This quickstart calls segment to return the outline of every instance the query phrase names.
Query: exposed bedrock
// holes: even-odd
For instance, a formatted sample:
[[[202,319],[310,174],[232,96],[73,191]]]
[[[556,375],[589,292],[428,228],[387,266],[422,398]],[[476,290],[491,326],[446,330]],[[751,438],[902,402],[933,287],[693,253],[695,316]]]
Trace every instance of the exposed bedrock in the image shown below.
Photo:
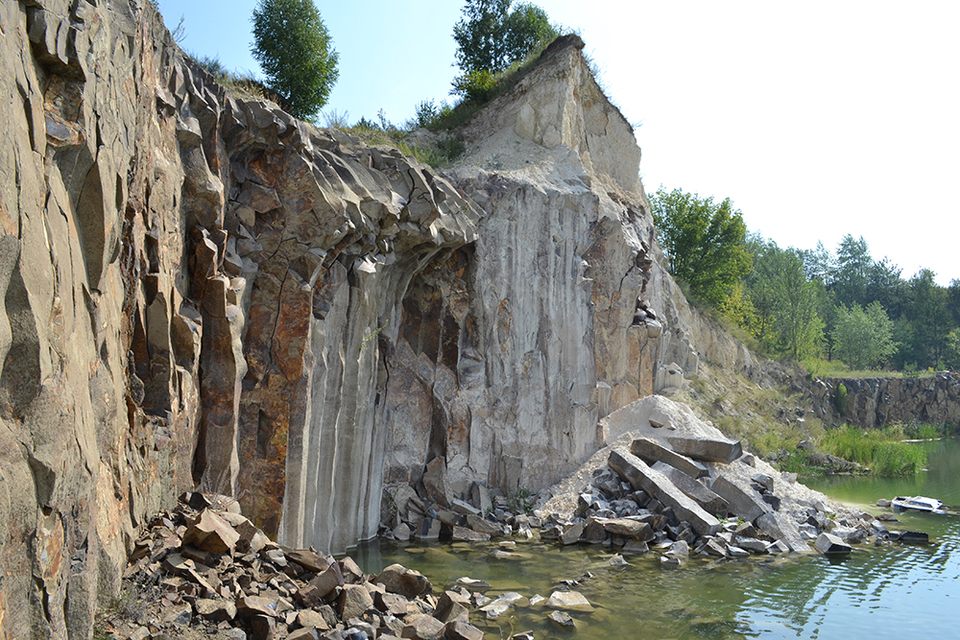
[[[744,348],[690,308],[664,269],[638,173],[640,154],[630,126],[602,94],[581,54],[579,37],[560,40],[519,84],[472,118],[463,131],[468,151],[458,167],[438,172],[392,149],[367,147],[344,133],[298,122],[273,105],[228,93],[179,51],[150,3],[135,1],[22,0],[0,3],[0,92],[7,107],[0,116],[0,364],[0,638],[88,637],[97,600],[111,599],[137,528],[186,488],[234,495],[257,525],[287,545],[337,552],[377,533],[384,482],[424,482],[449,500],[474,481],[509,491],[544,488],[581,463],[605,440],[597,420],[636,399],[695,374],[700,358],[749,372],[755,363]]]

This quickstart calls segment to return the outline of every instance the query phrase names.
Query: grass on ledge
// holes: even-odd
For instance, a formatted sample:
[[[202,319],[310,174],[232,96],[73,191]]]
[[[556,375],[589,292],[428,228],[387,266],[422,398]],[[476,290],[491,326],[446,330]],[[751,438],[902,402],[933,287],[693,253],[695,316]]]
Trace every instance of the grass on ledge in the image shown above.
[[[905,371],[884,370],[880,369],[866,370],[852,370],[840,361],[826,360],[818,358],[810,358],[803,361],[803,365],[811,376],[823,378],[849,378],[853,379],[876,378],[922,378],[933,377],[936,372],[932,369]]]
[[[914,444],[904,442],[906,434],[902,425],[896,425],[879,430],[870,430],[866,431],[851,425],[846,425],[838,429],[829,431],[821,445],[824,451],[841,458],[858,463],[870,469],[873,474],[884,476],[907,476],[914,475],[925,468],[927,461],[927,455],[924,449]]]

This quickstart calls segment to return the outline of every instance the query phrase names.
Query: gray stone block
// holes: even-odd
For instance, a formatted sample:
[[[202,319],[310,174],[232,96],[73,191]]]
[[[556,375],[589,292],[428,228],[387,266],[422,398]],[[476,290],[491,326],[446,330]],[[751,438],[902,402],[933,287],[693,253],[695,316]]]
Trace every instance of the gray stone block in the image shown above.
[[[665,447],[653,440],[646,438],[639,438],[632,442],[630,450],[635,455],[651,465],[659,461],[663,462],[681,471],[694,479],[710,475],[709,471],[704,465]]]
[[[769,512],[770,508],[752,488],[744,489],[721,475],[712,482],[711,490],[728,502],[730,512],[746,521],[752,522],[765,513]]]
[[[728,502],[723,498],[708,488],[704,484],[688,475],[682,471],[662,461],[654,464],[651,468],[662,473],[686,495],[692,499],[708,512],[720,517],[726,517],[729,507]]]
[[[672,508],[679,519],[689,522],[696,532],[701,535],[713,534],[720,529],[720,524],[716,517],[707,512],[679,489],[663,474],[650,468],[645,462],[621,446],[611,450],[608,463],[619,475],[636,489],[641,489],[664,504]]]
[[[672,436],[667,439],[674,451],[693,459],[711,462],[729,463],[742,456],[742,447],[741,442],[722,438],[695,438],[676,436]]]

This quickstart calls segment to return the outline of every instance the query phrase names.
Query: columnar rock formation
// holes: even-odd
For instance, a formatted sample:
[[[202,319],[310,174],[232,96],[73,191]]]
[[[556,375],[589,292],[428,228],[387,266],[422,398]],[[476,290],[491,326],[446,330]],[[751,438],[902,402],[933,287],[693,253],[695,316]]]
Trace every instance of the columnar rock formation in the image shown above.
[[[410,481],[445,468],[448,493],[474,480],[509,490],[544,487],[584,460],[603,440],[597,419],[654,389],[663,364],[694,373],[700,356],[743,369],[753,365],[748,353],[691,311],[662,267],[638,174],[639,152],[629,125],[598,89],[580,53],[579,38],[560,41],[519,85],[474,118],[465,131],[469,154],[458,168],[441,173],[388,149],[368,148],[341,132],[319,130],[266,103],[229,94],[178,50],[150,3],[22,0],[0,5],[0,91],[7,107],[0,118],[0,286],[4,296],[0,311],[0,637],[87,637],[97,596],[113,594],[136,528],[185,488],[235,495],[255,522],[284,543],[334,552],[376,533],[383,482]]]

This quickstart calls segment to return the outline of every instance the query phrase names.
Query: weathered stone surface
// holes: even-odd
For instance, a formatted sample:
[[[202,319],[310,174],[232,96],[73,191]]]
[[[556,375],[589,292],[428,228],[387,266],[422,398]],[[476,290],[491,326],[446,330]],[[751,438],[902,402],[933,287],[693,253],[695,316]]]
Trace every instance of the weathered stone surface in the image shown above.
[[[456,541],[471,542],[480,542],[489,541],[491,538],[490,534],[478,532],[472,529],[466,527],[454,526],[452,529],[452,539]]]
[[[445,623],[449,623],[457,621],[469,622],[469,613],[471,608],[471,604],[468,598],[457,592],[447,590],[438,598],[436,607],[432,616]]]
[[[765,503],[757,492],[751,489],[742,487],[722,475],[713,480],[711,487],[712,491],[721,497],[728,503],[730,512],[746,521],[752,522],[764,514],[770,512],[771,508]]]
[[[521,594],[514,592],[508,592],[498,596],[490,602],[480,607],[479,610],[485,614],[487,618],[496,618],[501,616],[516,604],[525,599]]]
[[[675,452],[693,459],[711,462],[731,463],[742,455],[742,446],[740,441],[721,438],[706,438],[700,437],[694,438],[679,436],[669,436],[667,439]]]
[[[338,564],[333,564],[321,573],[311,580],[310,585],[316,588],[320,598],[325,598],[337,588],[345,584],[340,568]]]
[[[581,593],[574,591],[554,591],[544,604],[548,607],[568,611],[577,611],[590,612],[595,609]]]
[[[198,598],[194,604],[195,613],[205,619],[214,622],[220,622],[232,620],[236,616],[237,610],[236,605],[229,601]]]
[[[582,535],[585,529],[585,523],[581,522],[577,522],[565,526],[560,536],[560,541],[565,545],[575,544],[580,541]]]
[[[470,624],[465,620],[455,620],[444,625],[442,636],[443,640],[483,640],[484,636],[483,632],[478,628]]]
[[[816,548],[824,555],[835,556],[849,555],[852,551],[852,547],[840,538],[827,532],[823,532],[818,537],[815,543]]]
[[[466,518],[467,526],[474,531],[491,536],[499,535],[500,531],[499,525],[490,521],[475,515],[468,515]]]
[[[333,562],[332,558],[325,557],[308,549],[287,549],[283,550],[285,558],[289,561],[295,562],[303,567],[307,570],[314,573],[321,573],[327,570]]]
[[[640,459],[621,447],[612,449],[607,463],[636,489],[641,489],[673,508],[679,518],[689,522],[700,535],[712,534],[719,530],[720,524],[716,517],[708,513],[674,485],[661,473],[652,469]]]
[[[444,623],[431,616],[423,614],[407,616],[405,620],[405,625],[402,630],[401,637],[419,640],[439,640],[444,632]]]
[[[547,618],[556,624],[562,627],[575,627],[576,625],[575,620],[567,613],[563,611],[551,611],[547,616]]]
[[[323,631],[329,630],[329,625],[324,616],[317,611],[310,609],[305,609],[297,612],[296,621],[297,625],[303,628],[310,629],[317,629]]]
[[[251,619],[256,616],[260,615],[270,617],[274,616],[275,612],[252,597],[244,596],[239,596],[235,602],[237,616],[246,619]]]
[[[226,553],[235,547],[240,537],[231,525],[210,509],[204,509],[199,515],[196,521],[189,525],[183,539],[184,544],[188,544],[213,553]]]
[[[465,516],[469,515],[478,516],[482,516],[482,511],[470,504],[458,499],[452,499],[450,502],[451,508],[458,513]]]
[[[651,467],[665,475],[674,485],[708,512],[716,516],[726,518],[729,508],[727,501],[708,488],[701,482],[694,479],[682,471],[668,464],[658,462]]]
[[[756,522],[761,531],[784,544],[792,552],[806,552],[810,550],[808,544],[801,535],[798,526],[795,521],[780,513],[770,513],[762,514]]]
[[[342,620],[347,620],[357,617],[361,617],[365,611],[374,607],[373,599],[367,588],[361,585],[346,584],[343,588],[340,598],[340,602],[339,615]]]
[[[432,585],[420,572],[404,567],[399,564],[394,564],[385,568],[372,582],[383,585],[387,591],[411,598],[431,593]]]
[[[635,520],[623,518],[622,519],[600,520],[604,530],[611,535],[634,538],[646,542],[654,539],[654,533],[652,528],[649,524]]]
[[[274,640],[276,637],[276,629],[277,625],[276,620],[273,616],[268,615],[256,614],[251,617],[249,622],[251,633],[251,640]]]
[[[932,377],[910,378],[833,378],[805,380],[807,397],[814,403],[814,415],[827,423],[848,422],[869,429],[912,420],[919,416],[933,423],[957,423],[960,419],[960,372],[942,371]],[[837,388],[842,383],[847,391],[846,411],[841,415],[834,400]]]
[[[704,465],[665,447],[654,441],[647,438],[638,438],[631,443],[630,451],[635,455],[652,466],[658,461],[663,462],[679,470],[694,479],[709,475],[709,471]]]

